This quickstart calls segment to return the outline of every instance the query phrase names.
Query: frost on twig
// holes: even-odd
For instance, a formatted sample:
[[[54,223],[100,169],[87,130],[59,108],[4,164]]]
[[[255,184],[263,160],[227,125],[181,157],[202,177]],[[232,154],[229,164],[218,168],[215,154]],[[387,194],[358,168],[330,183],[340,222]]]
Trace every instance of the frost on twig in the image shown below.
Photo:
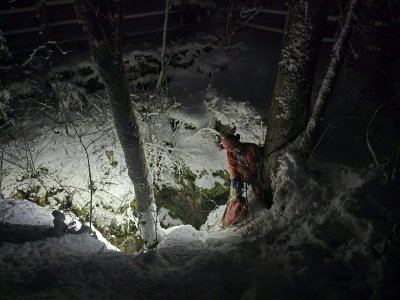
[[[22,66],[25,66],[32,62],[37,55],[39,55],[40,52],[45,51],[46,55],[44,60],[49,60],[53,51],[51,48],[53,48],[63,55],[65,55],[70,51],[65,51],[60,48],[56,41],[49,41],[44,45],[42,45],[32,51],[32,52],[29,56],[22,64]]]
[[[59,80],[54,80],[49,83],[52,89],[58,104],[58,109],[63,113],[64,117],[65,130],[68,135],[69,133],[68,126],[69,112],[75,109],[82,113],[85,105],[88,101],[84,89],[78,87],[71,83],[58,81]]]
[[[386,182],[395,178],[396,174],[397,163],[399,154],[399,150],[398,145],[390,158],[386,162],[382,162],[383,160],[380,161],[372,145],[370,138],[370,129],[377,115],[382,109],[386,105],[390,103],[398,98],[400,94],[395,95],[389,102],[383,103],[377,108],[375,110],[371,117],[366,130],[366,141],[367,147],[373,159],[376,168],[383,171],[384,176]],[[393,159],[393,165],[392,170],[388,170],[388,169]]]
[[[383,106],[383,104],[382,104],[375,110],[368,124],[366,132],[366,143],[369,151],[374,161],[376,167],[379,167],[380,165],[379,161],[377,157],[376,153],[373,148],[370,139],[370,128],[377,114]]]
[[[227,18],[225,31],[225,35],[224,37],[227,48],[231,48],[233,36],[237,31],[245,26],[259,13],[261,7],[251,6],[249,8],[247,1],[235,0],[230,0],[230,2],[227,11]]]

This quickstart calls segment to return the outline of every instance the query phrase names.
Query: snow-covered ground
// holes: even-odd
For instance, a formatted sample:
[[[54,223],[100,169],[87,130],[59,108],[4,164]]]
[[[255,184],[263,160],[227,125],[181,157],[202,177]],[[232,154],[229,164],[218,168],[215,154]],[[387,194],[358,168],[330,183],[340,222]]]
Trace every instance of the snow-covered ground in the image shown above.
[[[187,224],[170,228],[156,250],[135,254],[125,254],[111,251],[100,242],[86,234],[80,235],[65,234],[61,236],[21,244],[3,243],[0,249],[1,283],[4,295],[11,299],[90,299],[211,299],[395,299],[397,288],[395,280],[396,264],[399,252],[398,229],[394,228],[394,235],[390,241],[391,226],[399,216],[389,208],[399,199],[391,198],[391,186],[384,188],[374,180],[369,184],[370,174],[363,178],[345,167],[335,166],[342,179],[335,180],[336,187],[322,184],[302,168],[295,156],[288,155],[284,160],[281,175],[282,180],[277,189],[274,206],[267,211],[249,195],[252,210],[245,222],[239,226],[222,230],[219,223],[223,210],[223,206],[212,213],[200,232]],[[50,225],[49,211],[25,201],[1,201],[0,212],[4,220],[11,223],[44,224]],[[28,206],[35,218],[26,217],[25,213]],[[335,188],[342,184],[347,188],[339,193]],[[366,182],[368,186],[367,191],[360,186]],[[383,201],[380,195],[388,196]],[[327,167],[325,171],[333,170]]]

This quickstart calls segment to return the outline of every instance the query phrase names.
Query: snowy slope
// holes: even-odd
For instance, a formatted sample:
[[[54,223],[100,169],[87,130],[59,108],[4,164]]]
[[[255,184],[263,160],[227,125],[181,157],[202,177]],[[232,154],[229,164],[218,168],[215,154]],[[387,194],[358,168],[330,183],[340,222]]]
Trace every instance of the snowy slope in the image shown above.
[[[122,150],[118,140],[109,110],[102,96],[95,94],[87,94],[91,104],[89,116],[84,116],[79,110],[71,113],[70,117],[74,122],[75,129],[69,124],[67,133],[65,124],[58,124],[42,116],[54,113],[46,109],[30,116],[16,126],[7,129],[7,135],[2,138],[4,147],[1,191],[6,198],[28,198],[54,209],[70,209],[81,216],[88,215],[90,194],[87,158],[84,146],[87,147],[94,186],[93,203],[93,214],[96,225],[104,229],[114,226],[130,226],[129,222],[137,226],[137,221],[132,206],[134,198],[134,188],[128,176]],[[196,110],[168,99],[162,99],[153,95],[132,95],[142,134],[145,140],[146,154],[155,186],[180,187],[178,181],[185,176],[184,172],[189,169],[196,177],[194,184],[200,189],[213,189],[216,184],[225,185],[224,179],[213,174],[226,170],[225,153],[218,148],[218,133],[214,128],[216,121],[236,130],[242,136],[242,140],[261,144],[265,134],[262,119],[248,102],[240,102],[233,106],[227,98],[210,88],[200,95],[202,99]],[[163,225],[182,224],[180,220],[171,218],[164,207],[159,213]],[[29,89],[30,82],[25,82],[25,89]],[[71,93],[74,92],[74,86],[70,85]]]
[[[249,195],[251,202],[251,214],[241,226],[222,230],[218,223],[224,207],[211,214],[207,224],[200,232],[187,225],[170,228],[158,249],[133,255],[109,252],[105,253],[92,252],[87,240],[74,244],[74,248],[68,248],[74,241],[64,242],[65,237],[21,245],[3,244],[0,250],[1,272],[7,272],[7,277],[0,277],[6,294],[16,299],[21,296],[25,299],[42,298],[121,299],[228,299],[394,299],[398,289],[392,280],[396,267],[394,263],[399,252],[399,244],[391,243],[384,251],[385,235],[395,221],[396,215],[390,209],[392,198],[377,204],[377,195],[390,195],[390,187],[383,188],[378,183],[365,194],[359,185],[367,180],[344,167],[335,166],[344,177],[336,183],[347,185],[349,189],[336,194],[335,189],[323,184],[302,168],[295,156],[288,155],[283,162],[282,181],[277,189],[275,205],[267,211]],[[380,209],[372,214],[366,207]],[[65,245],[63,251],[54,245]],[[354,183],[348,182],[350,177],[355,179]]]

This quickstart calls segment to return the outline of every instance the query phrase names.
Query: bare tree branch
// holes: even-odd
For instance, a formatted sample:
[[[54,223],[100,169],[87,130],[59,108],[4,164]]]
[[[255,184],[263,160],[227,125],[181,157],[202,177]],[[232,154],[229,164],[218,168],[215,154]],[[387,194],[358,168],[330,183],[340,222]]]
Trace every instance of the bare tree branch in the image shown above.
[[[384,103],[383,103],[375,110],[368,124],[366,132],[366,143],[369,151],[374,161],[376,167],[379,167],[380,165],[379,161],[377,157],[376,153],[373,148],[371,144],[369,136],[370,136],[370,128],[377,114],[382,108],[384,105]]]
[[[94,188],[93,189],[94,183],[92,178],[92,174],[90,160],[89,154],[87,150],[88,148],[92,143],[88,144],[90,145],[85,145],[82,139],[82,137],[78,132],[74,123],[73,122],[69,122],[72,126],[78,138],[81,145],[85,152],[86,156],[88,171],[89,180],[90,200],[89,219],[89,225],[91,228],[92,224],[93,202],[93,198]]]
[[[2,192],[2,187],[3,173],[3,169],[4,153],[5,149],[3,148],[1,153],[0,168],[0,198],[3,198],[4,196]]]
[[[308,153],[310,149],[324,114],[326,106],[327,106],[329,97],[334,87],[336,81],[348,47],[348,42],[352,27],[353,21],[356,19],[355,14],[359,0],[351,0],[347,12],[346,18],[344,24],[341,29],[339,36],[332,50],[330,63],[318,93],[318,95],[305,131],[301,134],[295,143],[295,147],[299,148],[302,153]]]
[[[168,27],[168,20],[169,12],[171,5],[171,4],[170,0],[166,0],[165,7],[164,21],[163,34],[163,39],[161,55],[161,70],[158,79],[156,87],[157,92],[161,89],[162,82],[163,82],[165,78],[166,68],[167,67],[166,60],[166,43]]]

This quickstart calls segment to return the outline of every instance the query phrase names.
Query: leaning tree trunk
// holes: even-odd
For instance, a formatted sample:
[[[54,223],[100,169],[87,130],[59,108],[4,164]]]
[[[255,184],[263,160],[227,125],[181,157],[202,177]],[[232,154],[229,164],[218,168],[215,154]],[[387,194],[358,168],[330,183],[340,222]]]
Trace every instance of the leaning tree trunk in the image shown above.
[[[267,125],[268,130],[266,135],[264,151],[266,158],[266,163],[264,169],[265,178],[270,178],[273,188],[278,166],[279,157],[282,155],[282,149],[289,141],[294,140],[297,135],[305,128],[309,113],[311,94],[314,79],[315,69],[325,23],[326,21],[326,0],[291,0],[289,4],[287,24],[285,30],[284,43],[280,58],[278,72],[270,108]]]
[[[359,0],[351,0],[347,11],[346,18],[342,26],[338,37],[332,49],[331,57],[329,65],[319,90],[317,98],[312,111],[311,116],[308,122],[305,130],[296,141],[294,147],[306,156],[311,152],[311,148],[314,141],[326,107],[327,106],[329,97],[333,89],[346,53],[348,46],[348,42],[352,27],[352,24],[355,18],[355,14]]]
[[[141,138],[138,125],[131,103],[129,89],[118,40],[114,33],[112,12],[109,1],[105,0],[74,0],[74,4],[78,19],[82,22],[84,30],[87,34],[90,48],[109,97],[115,126],[125,157],[129,176],[134,185],[137,202],[137,207],[139,214],[141,235],[150,247],[156,244],[156,217],[154,213],[154,197],[151,185],[151,177],[146,162],[143,142]]]

